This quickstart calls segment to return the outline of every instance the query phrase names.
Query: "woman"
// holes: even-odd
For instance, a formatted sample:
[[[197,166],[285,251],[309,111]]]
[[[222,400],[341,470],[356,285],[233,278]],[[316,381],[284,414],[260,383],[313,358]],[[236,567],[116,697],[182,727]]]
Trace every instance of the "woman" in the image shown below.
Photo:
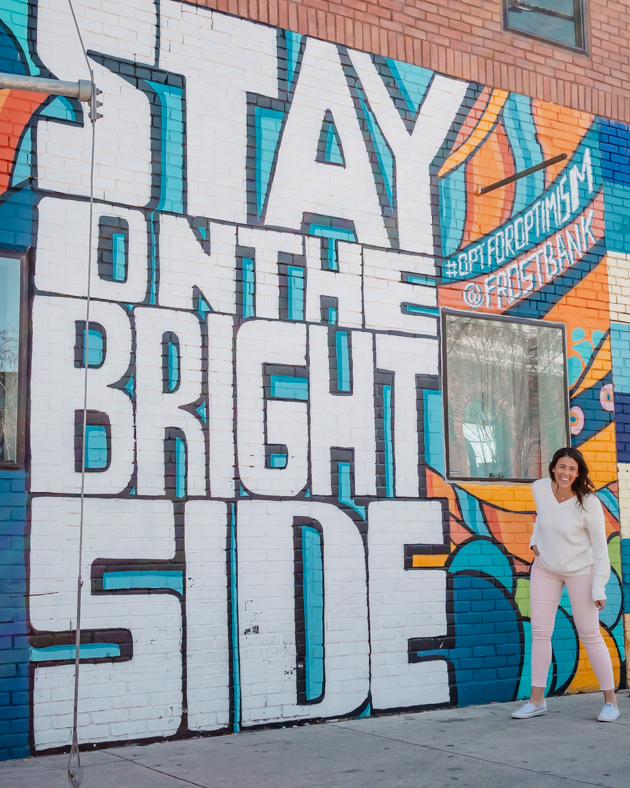
[[[537,514],[530,546],[535,556],[530,577],[531,626],[532,632],[531,665],[531,696],[529,701],[510,716],[519,720],[546,714],[547,708],[544,695],[552,653],[551,641],[557,609],[563,589],[566,584],[571,604],[573,619],[605,698],[605,704],[597,720],[603,722],[614,722],[620,715],[614,692],[615,685],[611,658],[599,628],[599,611],[605,608],[605,589],[610,573],[603,509],[597,497],[591,493],[595,488],[589,477],[589,470],[582,454],[576,448],[566,447],[555,452],[549,467],[550,478],[534,481],[533,490]]]

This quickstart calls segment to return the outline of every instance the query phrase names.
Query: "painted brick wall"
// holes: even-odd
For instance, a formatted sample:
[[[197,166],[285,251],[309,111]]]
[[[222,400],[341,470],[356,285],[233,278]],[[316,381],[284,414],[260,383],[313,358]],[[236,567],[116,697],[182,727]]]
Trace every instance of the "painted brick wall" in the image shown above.
[[[626,44],[630,13],[626,2],[610,0],[586,0],[588,39],[588,52],[584,54],[547,44],[504,30],[502,0],[479,3],[472,0],[448,0],[444,2],[391,0],[375,2],[364,0],[271,0],[253,3],[246,0],[205,0],[204,5],[349,46],[405,61],[464,79],[514,91],[588,112],[597,113],[628,122],[630,118],[630,93],[627,87],[630,64]]]
[[[620,538],[624,440],[625,259],[629,221],[629,128],[606,117],[336,44],[333,30],[323,40],[178,1],[111,0],[105,13],[94,0],[81,0],[76,10],[104,106],[96,128],[94,216],[89,228],[90,126],[79,103],[56,98],[38,101],[30,115],[13,111],[13,92],[3,94],[0,121],[11,128],[2,157],[7,164],[0,208],[2,248],[31,253],[28,452],[27,473],[6,471],[0,498],[8,544],[3,547],[3,667],[0,698],[16,721],[0,733],[3,758],[68,748],[71,727],[81,455],[87,456],[79,738],[86,745],[179,737],[412,708],[511,700],[529,694],[529,541],[535,512],[530,484],[505,478],[471,482],[446,471],[440,309],[564,326],[571,440],[586,456],[604,509],[613,571],[601,623],[620,687],[625,681],[621,580],[626,540]],[[68,81],[86,73],[68,11],[53,0],[12,1],[4,13],[3,61],[16,73],[50,73]],[[567,604],[559,608],[549,692],[593,690],[596,679],[583,656]],[[568,160],[486,196],[477,189],[562,151]],[[81,446],[84,364],[89,382],[87,446]],[[90,230],[92,264],[90,325],[84,325]]]

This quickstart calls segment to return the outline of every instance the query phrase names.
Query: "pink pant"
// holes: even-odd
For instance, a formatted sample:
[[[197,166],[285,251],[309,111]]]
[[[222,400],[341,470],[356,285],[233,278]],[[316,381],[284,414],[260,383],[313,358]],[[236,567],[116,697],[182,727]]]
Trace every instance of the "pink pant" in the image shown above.
[[[611,658],[599,628],[599,614],[592,597],[593,575],[564,576],[549,572],[536,557],[531,571],[530,582],[531,621],[532,635],[531,664],[531,683],[533,687],[545,687],[552,655],[551,637],[553,632],[556,613],[564,586],[566,585],[571,603],[573,618],[580,638],[585,647],[592,667],[602,690],[613,689],[615,685]]]

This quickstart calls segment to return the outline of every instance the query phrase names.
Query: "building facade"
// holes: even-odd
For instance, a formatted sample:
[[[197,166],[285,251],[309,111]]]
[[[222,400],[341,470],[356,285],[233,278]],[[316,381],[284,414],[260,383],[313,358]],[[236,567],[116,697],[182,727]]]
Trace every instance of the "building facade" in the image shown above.
[[[92,128],[86,106],[64,97],[0,90],[0,705],[0,758],[67,749],[71,737],[82,465],[85,485],[79,740],[89,746],[206,734],[391,711],[514,700],[529,695],[529,540],[535,515],[531,486],[558,447],[571,443],[585,453],[605,514],[612,568],[601,624],[620,687],[626,685],[622,567],[630,556],[630,282],[630,132],[626,95],[614,85],[628,63],[614,56],[613,4],[561,2],[555,15],[515,0],[485,11],[450,1],[439,14],[426,3],[282,3],[214,8],[172,0],[78,0],[75,10],[102,103],[94,128],[93,211],[90,207]],[[53,0],[2,0],[0,71],[73,80],[90,76],[69,10]],[[557,614],[549,693],[589,691],[597,686],[564,597]],[[566,158],[491,192],[479,190],[561,154]],[[495,32],[474,52],[480,28]],[[547,49],[561,66],[538,64]]]

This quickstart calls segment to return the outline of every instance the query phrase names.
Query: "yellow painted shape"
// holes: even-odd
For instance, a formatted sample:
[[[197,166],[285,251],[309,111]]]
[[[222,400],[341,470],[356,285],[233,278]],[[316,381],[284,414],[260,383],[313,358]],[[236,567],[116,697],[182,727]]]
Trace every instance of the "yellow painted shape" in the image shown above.
[[[579,447],[590,469],[590,476],[597,490],[617,480],[616,448],[615,425],[612,421],[609,425]]]
[[[535,506],[531,484],[510,484],[469,482],[457,481],[457,485],[482,501],[500,507],[509,511],[522,513],[535,511]]]
[[[443,165],[439,173],[439,177],[442,177],[458,166],[478,147],[482,144],[496,122],[499,113],[506,101],[509,95],[509,91],[494,89],[487,106],[477,125],[468,138],[454,153],[452,153]]]
[[[6,101],[10,94],[10,89],[4,89],[0,90],[0,113]]]
[[[567,692],[572,694],[586,692],[594,692],[599,690],[599,684],[587,656],[585,649],[580,639],[579,646],[579,653],[578,668],[575,675],[568,688]],[[613,667],[615,686],[619,686],[620,678],[620,659],[618,650],[613,638],[602,626],[600,630],[610,654]]]
[[[427,568],[444,567],[449,557],[449,554],[434,555],[418,554],[413,555],[412,564],[413,568]]]

